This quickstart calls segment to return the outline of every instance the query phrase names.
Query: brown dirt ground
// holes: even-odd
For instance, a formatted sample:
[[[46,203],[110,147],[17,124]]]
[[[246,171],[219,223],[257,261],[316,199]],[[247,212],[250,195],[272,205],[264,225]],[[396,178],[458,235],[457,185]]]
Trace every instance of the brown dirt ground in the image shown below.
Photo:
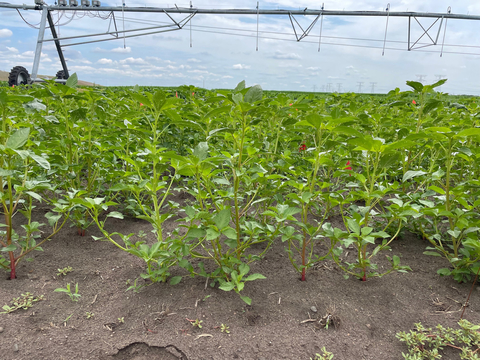
[[[280,241],[275,244],[262,262],[253,263],[251,273],[259,272],[268,278],[245,284],[244,294],[254,299],[249,307],[236,294],[205,286],[205,278],[185,278],[179,285],[157,284],[143,288],[139,293],[127,291],[127,281],[135,279],[143,269],[142,261],[106,242],[96,242],[89,236],[78,236],[75,228],[66,226],[55,238],[44,246],[44,252],[35,252],[33,262],[20,262],[17,280],[9,281],[5,272],[0,278],[0,308],[25,292],[44,296],[44,300],[33,304],[33,308],[0,315],[0,359],[18,360],[37,359],[162,359],[166,360],[185,359],[310,359],[324,346],[339,360],[377,359],[388,360],[401,359],[406,347],[394,337],[397,332],[410,330],[417,321],[432,327],[436,325],[455,326],[471,285],[455,283],[452,278],[442,278],[436,274],[436,270],[447,265],[444,259],[423,255],[426,243],[410,234],[392,244],[392,252],[401,256],[402,264],[409,265],[414,271],[407,273],[396,273],[362,282],[352,278],[344,279],[343,274],[333,263],[325,262],[308,272],[306,282],[301,282],[290,264]],[[141,221],[110,219],[110,228],[126,233],[151,230],[148,224]],[[480,323],[479,291],[474,290],[464,317],[474,323]],[[320,318],[334,308],[340,327],[317,328],[315,322],[301,322],[310,318]],[[79,284],[80,301],[72,302],[66,294],[53,292],[56,288],[65,287],[66,283]],[[65,276],[57,276],[57,269],[71,266],[74,270]],[[202,329],[195,328],[185,319],[202,320]],[[228,325],[230,333],[222,333],[218,327],[222,324]],[[97,229],[89,228],[86,235],[99,235]],[[460,358],[450,353],[445,359]],[[171,221],[167,225],[171,228],[178,223]],[[311,306],[317,307],[318,313],[312,312]],[[86,312],[95,314],[87,320]],[[39,210],[35,217],[44,216]],[[320,243],[318,251],[324,250]]]

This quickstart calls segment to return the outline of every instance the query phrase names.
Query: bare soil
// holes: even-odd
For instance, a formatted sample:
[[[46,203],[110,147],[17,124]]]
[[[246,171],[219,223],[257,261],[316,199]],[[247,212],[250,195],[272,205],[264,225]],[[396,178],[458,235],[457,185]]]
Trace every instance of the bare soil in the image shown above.
[[[459,284],[450,278],[443,278],[436,274],[437,269],[448,266],[445,259],[422,255],[427,243],[409,233],[392,244],[392,253],[400,256],[404,265],[409,265],[413,271],[406,273],[396,273],[362,282],[352,278],[344,279],[342,271],[329,261],[322,263],[307,273],[307,281],[301,282],[284,251],[284,244],[278,241],[262,261],[252,264],[250,272],[264,274],[268,279],[247,283],[243,294],[253,299],[252,306],[248,306],[234,293],[212,288],[200,277],[195,278],[185,277],[179,285],[157,284],[145,287],[138,293],[126,290],[129,285],[144,270],[142,261],[106,242],[94,241],[90,235],[100,236],[96,229],[89,228],[85,237],[78,236],[76,229],[66,226],[55,238],[43,246],[45,252],[35,252],[33,262],[20,262],[16,280],[7,280],[7,272],[0,276],[0,306],[9,305],[12,299],[28,292],[37,296],[44,295],[44,300],[34,303],[31,308],[0,315],[0,359],[22,360],[31,359],[133,359],[137,360],[150,359],[174,360],[179,359],[311,359],[324,346],[340,360],[377,359],[388,360],[401,359],[406,347],[394,337],[397,332],[410,330],[417,321],[432,327],[438,324],[455,327],[472,284]],[[110,228],[126,233],[150,232],[150,225],[142,221],[110,219]],[[473,323],[480,323],[478,292],[475,288],[464,316]],[[75,303],[65,294],[53,291],[65,285],[78,283],[81,298]],[[337,326],[322,327],[320,321],[328,312],[335,317]],[[71,266],[74,270],[65,276],[57,274],[57,269]],[[202,329],[193,326],[190,320],[201,320]],[[459,354],[449,353],[444,358],[459,358]],[[228,326],[229,333],[221,331],[221,324]],[[171,221],[167,225],[172,229],[177,223]],[[320,243],[318,253],[325,250]],[[44,217],[40,211],[36,218]]]

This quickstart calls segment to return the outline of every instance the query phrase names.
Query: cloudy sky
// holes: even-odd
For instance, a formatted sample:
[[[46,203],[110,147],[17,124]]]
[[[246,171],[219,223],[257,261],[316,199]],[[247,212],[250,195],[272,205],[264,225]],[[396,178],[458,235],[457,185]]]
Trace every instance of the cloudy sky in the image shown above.
[[[305,91],[347,91],[385,93],[397,86],[404,90],[406,80],[421,80],[425,83],[433,83],[440,77],[449,79],[440,91],[456,94],[480,94],[480,20],[448,20],[446,27],[444,21],[439,36],[439,44],[407,52],[408,18],[389,17],[386,47],[383,57],[382,50],[387,18],[383,17],[354,17],[324,16],[322,30],[319,20],[305,39],[298,43],[288,17],[264,15],[259,17],[258,52],[257,47],[257,17],[253,16],[196,15],[191,22],[181,30],[139,37],[80,45],[64,48],[70,72],[76,72],[80,79],[104,85],[150,85],[173,86],[188,84],[209,88],[233,88],[240,80],[246,80],[247,85],[259,84],[265,89]],[[24,66],[31,72],[38,31],[26,24],[15,10],[0,9],[0,70],[8,71],[16,65]],[[87,14],[67,12],[52,15],[60,25],[57,29],[62,37],[93,33],[103,33],[114,28],[111,19],[101,19],[109,14],[93,11]],[[443,0],[401,0],[391,3],[390,11],[408,11],[445,13],[452,4],[452,13],[480,15],[480,2],[468,0],[447,1]],[[118,30],[127,30],[171,23],[166,14],[149,15],[130,13],[115,13]],[[374,0],[331,0],[325,3],[325,10],[385,10],[387,3]],[[322,3],[317,1],[260,0],[260,9],[318,9]],[[54,75],[61,67],[53,42],[44,43],[39,74]],[[256,8],[257,1],[243,1],[193,0],[193,6],[199,8]],[[176,4],[149,0],[136,1],[125,0],[126,7],[143,6],[172,7]],[[40,11],[20,11],[26,21],[32,25],[37,25],[40,19]],[[416,21],[412,20],[412,40],[416,41],[423,31]],[[296,19],[303,28],[308,27],[316,17],[297,16]],[[418,19],[423,27],[428,28],[436,19]],[[434,40],[439,30],[439,20],[429,32]],[[189,1],[178,0],[177,7],[189,7]],[[119,6],[121,2],[102,1],[102,5]],[[419,42],[425,45],[432,43],[425,35]],[[187,15],[173,14],[173,18],[178,21]],[[11,3],[21,4],[30,0],[10,0]],[[442,57],[440,54],[444,33],[445,37]],[[47,28],[46,38],[52,38]],[[47,0],[48,5],[53,5],[55,1]],[[319,52],[320,29],[322,34]],[[65,40],[62,44],[73,43]]]

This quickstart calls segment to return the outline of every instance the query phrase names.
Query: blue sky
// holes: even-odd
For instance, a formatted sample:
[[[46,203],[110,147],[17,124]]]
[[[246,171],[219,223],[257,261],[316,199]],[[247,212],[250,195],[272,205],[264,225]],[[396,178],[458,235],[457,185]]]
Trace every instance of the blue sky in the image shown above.
[[[425,83],[433,83],[441,75],[449,80],[440,90],[448,93],[480,95],[480,21],[449,20],[446,28],[444,54],[440,57],[441,44],[420,50],[407,52],[408,19],[390,17],[387,32],[387,43],[384,57],[382,51],[387,18],[347,17],[324,17],[320,52],[319,48],[320,20],[313,28],[310,35],[300,42],[294,41],[294,34],[288,17],[260,16],[258,52],[256,49],[256,16],[197,15],[192,19],[192,40],[189,25],[182,30],[136,38],[123,39],[64,48],[70,71],[76,72],[81,79],[104,85],[151,85],[174,86],[188,84],[210,88],[231,88],[244,78],[248,85],[259,84],[265,89],[309,91],[337,91],[386,92],[397,87],[404,89],[406,80],[418,80],[421,74]],[[14,10],[0,9],[0,70],[9,71],[13,66],[21,65],[31,71],[38,32],[27,25]],[[80,19],[78,12],[73,20],[59,28],[61,36],[106,32],[110,22],[99,18],[86,16]],[[451,3],[443,0],[429,0],[425,1],[403,0],[391,4],[391,11],[446,12]],[[386,3],[378,1],[332,0],[325,4],[326,10],[385,10]],[[53,43],[44,43],[39,73],[52,76],[61,68]],[[305,0],[301,2],[286,0],[260,1],[260,9],[318,9],[320,5],[317,1]],[[169,22],[167,15],[151,15],[127,13],[125,17],[125,29],[151,26],[152,22]],[[198,2],[193,0],[193,6],[200,8],[256,8],[256,1],[234,1],[224,2],[205,0]],[[457,0],[451,9],[453,13],[480,15],[480,2]],[[174,3],[151,1],[125,1],[127,7],[145,6],[172,7]],[[22,15],[30,24],[38,24],[41,14],[36,11],[22,11]],[[315,18],[299,16],[298,20],[305,29]],[[412,29],[412,38],[419,37],[422,29],[415,23]],[[116,13],[117,26],[120,30],[124,27],[121,13]],[[66,12],[60,20],[61,25],[74,14]],[[428,27],[434,20],[420,19],[423,26]],[[189,7],[189,1],[175,3],[180,7]],[[120,2],[101,2],[105,5],[120,6]],[[435,37],[438,30],[438,23],[432,30]],[[185,15],[172,15],[178,21]],[[19,5],[25,1],[10,0]],[[442,43],[444,26],[439,38]],[[47,28],[46,37],[52,37]],[[55,1],[47,1],[51,6]]]

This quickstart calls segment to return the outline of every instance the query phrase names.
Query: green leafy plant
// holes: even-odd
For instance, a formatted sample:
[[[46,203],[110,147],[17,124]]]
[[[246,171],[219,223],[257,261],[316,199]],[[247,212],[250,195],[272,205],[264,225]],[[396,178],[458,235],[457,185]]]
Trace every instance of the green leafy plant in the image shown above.
[[[57,269],[58,273],[57,272],[57,276],[64,275],[65,277],[68,273],[73,271],[73,268],[69,266],[67,267],[66,267],[62,269]]]
[[[88,312],[88,310],[85,314],[85,316],[87,320],[95,317],[95,314],[91,312]]]
[[[70,283],[67,283],[66,288],[57,288],[53,291],[56,292],[60,292],[65,293],[69,296],[72,301],[77,302],[81,296],[78,292],[79,291],[78,287],[78,283],[76,283],[75,288],[75,292],[72,292],[70,285]]]
[[[314,358],[310,358],[310,360],[331,360],[334,358],[334,354],[326,350],[326,347],[324,347],[321,349],[322,353],[320,354],[316,353]]]
[[[190,322],[193,327],[197,327],[197,328],[201,329],[202,327],[203,320],[195,319],[196,320],[191,320],[187,318],[186,320]]]
[[[226,325],[222,323],[220,327],[220,331],[228,334],[230,333],[229,326]]]
[[[15,280],[17,263],[34,250],[42,251],[41,245],[52,238],[64,225],[68,217],[70,209],[68,205],[52,198],[48,201],[54,208],[45,215],[52,230],[50,234],[42,239],[40,237],[40,227],[45,225],[32,220],[33,200],[42,201],[42,197],[39,192],[54,190],[47,180],[40,180],[32,177],[32,170],[37,163],[43,170],[50,170],[50,165],[45,156],[41,156],[26,148],[29,143],[30,127],[24,127],[14,130],[7,127],[7,119],[3,118],[3,130],[0,147],[0,204],[3,209],[4,222],[3,226],[5,230],[0,231],[0,253],[7,253],[8,259],[0,255],[0,267],[10,271],[10,278]],[[12,220],[14,215],[18,210],[27,218],[27,224],[22,226],[25,231],[25,235],[20,235],[14,229]]]
[[[0,314],[10,313],[20,309],[22,309],[26,310],[32,307],[34,303],[43,300],[44,296],[43,295],[37,296],[34,295],[28,292],[24,293],[26,294],[21,294],[21,296],[17,298],[13,298],[12,302],[11,300],[11,305],[5,305],[1,308],[5,311],[0,312]]]
[[[430,328],[426,328],[420,323],[415,323],[415,330],[410,330],[410,332],[400,332],[396,334],[396,337],[407,345],[408,349],[408,353],[402,353],[403,358],[407,360],[437,359],[442,358],[441,351],[448,347],[456,350],[459,355],[458,359],[479,359],[478,351],[480,344],[480,333],[478,332],[480,326],[474,325],[463,319],[458,322],[460,329],[446,328],[441,325],[437,325],[434,329]]]

